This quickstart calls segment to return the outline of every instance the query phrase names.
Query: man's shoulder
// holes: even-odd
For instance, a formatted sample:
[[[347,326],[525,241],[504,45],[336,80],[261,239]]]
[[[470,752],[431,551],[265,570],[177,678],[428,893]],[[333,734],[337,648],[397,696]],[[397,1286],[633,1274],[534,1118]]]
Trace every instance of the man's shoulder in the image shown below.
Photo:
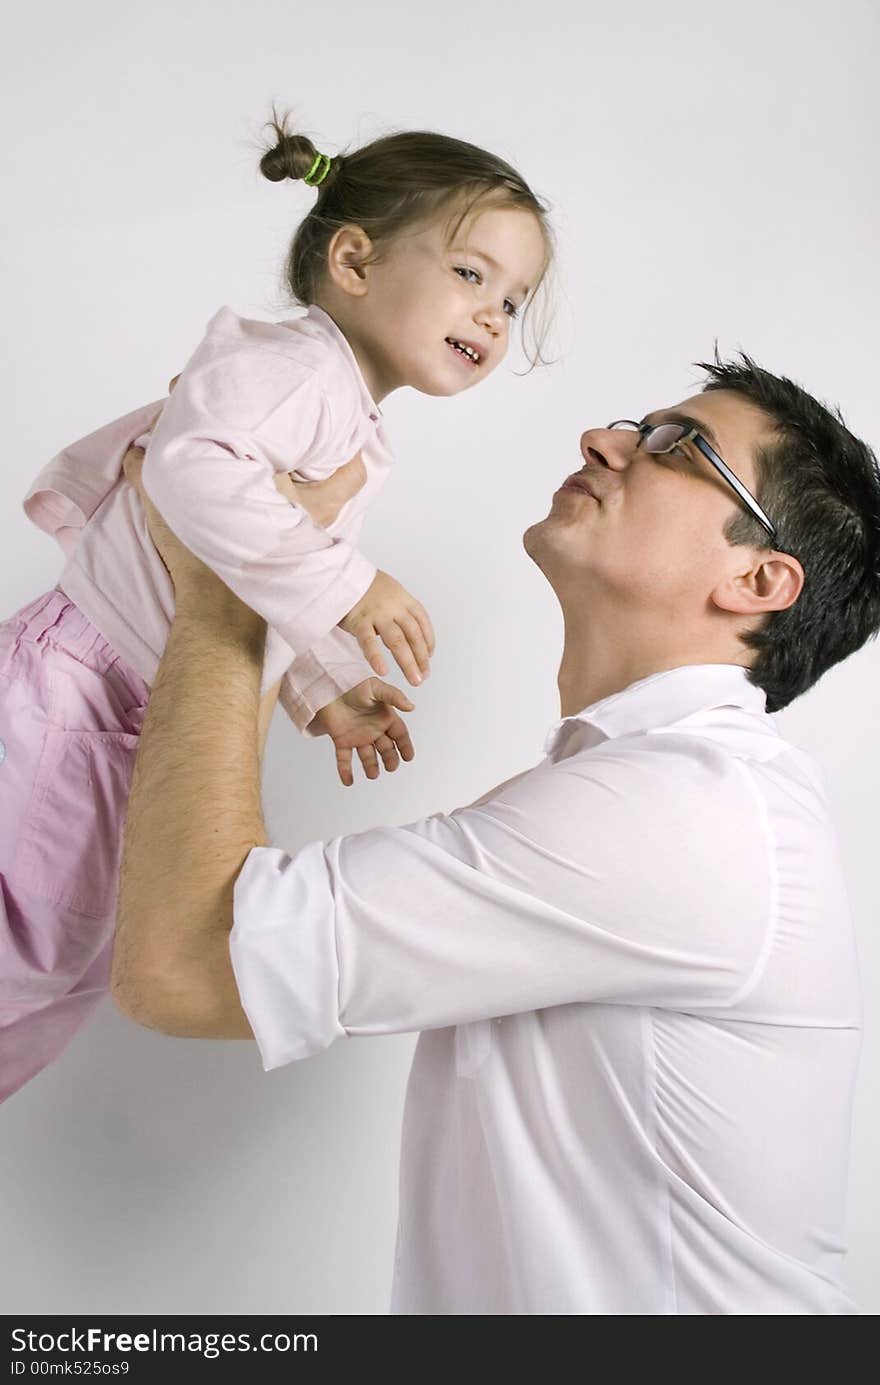
[[[766,713],[734,705],[720,705],[699,710],[670,723],[650,730],[650,737],[689,737],[715,746],[729,755],[758,762],[766,762],[792,752],[794,748],[782,736],[775,719]]]
[[[461,811],[478,810],[517,815],[529,820],[590,817],[598,811],[619,821],[652,818],[661,813],[667,823],[698,814],[705,819],[721,811],[730,813],[734,800],[746,811],[749,799],[736,758],[722,740],[687,729],[667,728],[662,736],[644,729],[591,744],[578,745],[579,727],[574,726],[561,756],[550,754],[536,764],[491,789]]]
[[[475,806],[512,797],[546,804],[604,793],[610,811],[639,814],[653,806],[680,820],[699,813],[714,819],[719,812],[754,813],[756,786],[776,785],[792,804],[812,817],[827,818],[827,791],[820,769],[806,753],[785,740],[771,718],[732,706],[702,712],[665,726],[640,729],[597,742],[575,723],[562,756],[550,756],[482,797]],[[579,733],[585,743],[578,745]]]
[[[735,762],[746,769],[756,780],[786,785],[792,796],[814,806],[827,801],[827,788],[821,768],[808,753],[784,738],[774,717],[735,707],[718,707],[694,715],[667,727],[656,728],[646,736],[646,741],[655,748],[664,748],[685,755],[699,753],[721,765],[726,760]]]
[[[601,796],[608,812],[633,816],[661,808],[665,816],[681,819],[698,813],[711,820],[720,812],[754,814],[755,782],[769,781],[782,786],[794,806],[799,802],[811,816],[820,806],[824,818],[827,796],[821,772],[809,756],[784,739],[772,718],[730,705],[701,711],[665,726],[640,729],[598,741],[589,724],[573,719],[567,724],[565,738],[543,759],[483,793],[462,811],[514,806],[534,812],[577,811],[579,803]]]

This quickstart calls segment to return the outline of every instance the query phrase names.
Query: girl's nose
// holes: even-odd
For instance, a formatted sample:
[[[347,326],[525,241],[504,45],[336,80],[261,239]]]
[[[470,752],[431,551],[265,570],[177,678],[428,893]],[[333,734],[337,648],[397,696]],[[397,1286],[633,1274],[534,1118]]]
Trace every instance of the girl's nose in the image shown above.
[[[498,307],[492,304],[483,304],[475,315],[475,321],[495,336],[502,332],[507,321],[507,316],[502,307]]]

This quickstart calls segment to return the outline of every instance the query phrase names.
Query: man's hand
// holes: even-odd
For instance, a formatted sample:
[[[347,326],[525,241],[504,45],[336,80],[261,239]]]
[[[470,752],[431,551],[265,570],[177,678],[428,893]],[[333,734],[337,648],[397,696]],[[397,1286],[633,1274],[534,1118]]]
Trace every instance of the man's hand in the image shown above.
[[[411,761],[415,754],[409,732],[398,711],[412,711],[414,705],[404,692],[391,685],[371,677],[323,708],[310,723],[309,732],[329,735],[334,742],[339,778],[345,786],[353,785],[352,752],[357,751],[367,778],[375,779],[380,775],[379,756],[386,771],[393,772],[398,768],[401,759]]]
[[[142,448],[130,447],[123,460],[123,469],[126,479],[137,492],[145,509],[151,538],[170,576],[177,594],[185,587],[199,584],[223,586],[221,580],[186,548],[176,536],[156,509],[143,487],[142,472],[145,453]]]
[[[282,472],[275,475],[275,488],[289,500],[305,509],[316,523],[326,529],[335,521],[344,505],[362,488],[366,481],[366,467],[359,452],[355,457],[339,468],[329,477],[322,481],[312,482],[295,481],[291,474]]]
[[[418,686],[430,671],[430,656],[434,653],[435,641],[432,624],[424,607],[387,573],[378,570],[376,577],[362,598],[338,624],[356,638],[365,657],[377,674],[384,677],[388,671],[380,650],[380,640],[384,643],[411,684]]]

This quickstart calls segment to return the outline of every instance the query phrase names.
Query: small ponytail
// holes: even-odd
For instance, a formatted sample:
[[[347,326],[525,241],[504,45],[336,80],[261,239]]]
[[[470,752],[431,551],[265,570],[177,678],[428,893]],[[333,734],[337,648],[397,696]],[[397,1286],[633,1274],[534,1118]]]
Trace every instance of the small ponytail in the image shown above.
[[[276,143],[264,153],[260,161],[260,172],[270,181],[277,182],[287,179],[302,180],[323,190],[331,183],[342,160],[321,153],[308,137],[291,133],[288,127],[288,116],[279,117],[273,109],[273,117],[269,124],[276,137]]]

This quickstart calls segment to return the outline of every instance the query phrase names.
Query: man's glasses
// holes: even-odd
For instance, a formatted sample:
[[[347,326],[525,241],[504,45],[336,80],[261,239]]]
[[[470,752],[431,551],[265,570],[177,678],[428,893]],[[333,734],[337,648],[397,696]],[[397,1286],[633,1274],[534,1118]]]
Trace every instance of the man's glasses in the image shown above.
[[[608,424],[609,429],[636,431],[640,435],[637,447],[642,446],[646,452],[656,455],[669,453],[682,443],[692,441],[725,481],[729,484],[752,515],[769,534],[775,542],[777,530],[754,497],[703,437],[696,428],[681,423],[661,423],[653,425],[623,419]]]

